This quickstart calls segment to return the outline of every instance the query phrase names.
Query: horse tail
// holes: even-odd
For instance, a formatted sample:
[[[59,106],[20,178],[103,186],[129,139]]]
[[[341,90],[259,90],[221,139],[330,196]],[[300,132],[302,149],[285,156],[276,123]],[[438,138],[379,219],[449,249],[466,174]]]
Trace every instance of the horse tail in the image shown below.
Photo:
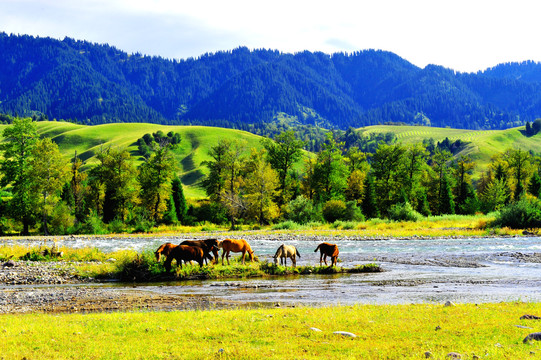
[[[315,252],[317,252],[319,249],[321,245],[320,243],[314,251]]]
[[[300,259],[301,256],[299,252],[298,249],[295,248],[296,254]]]

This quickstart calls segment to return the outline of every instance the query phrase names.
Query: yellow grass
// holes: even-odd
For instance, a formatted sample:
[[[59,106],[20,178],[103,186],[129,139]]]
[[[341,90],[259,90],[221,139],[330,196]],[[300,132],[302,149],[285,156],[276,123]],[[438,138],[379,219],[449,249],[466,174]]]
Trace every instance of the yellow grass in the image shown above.
[[[460,353],[463,359],[517,359],[536,358],[541,355],[540,344],[523,343],[523,338],[536,330],[517,327],[516,325],[537,328],[537,321],[519,319],[524,314],[539,314],[541,307],[538,303],[509,303],[450,306],[421,304],[417,305],[381,306],[368,305],[315,308],[196,311],[182,312],[148,312],[46,315],[42,314],[0,315],[0,354],[3,359],[268,359],[423,359],[428,351],[434,359],[445,359],[450,352]],[[333,334],[336,330],[356,334],[356,338]],[[311,329],[318,328],[320,332]]]

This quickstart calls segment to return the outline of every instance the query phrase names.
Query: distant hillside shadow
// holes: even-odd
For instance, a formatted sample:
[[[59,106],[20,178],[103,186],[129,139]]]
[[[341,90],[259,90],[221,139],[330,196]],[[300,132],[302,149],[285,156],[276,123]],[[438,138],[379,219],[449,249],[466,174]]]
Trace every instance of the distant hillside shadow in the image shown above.
[[[194,170],[196,167],[193,158],[193,152],[191,153],[183,159],[180,162],[185,172]]]
[[[83,161],[83,162],[94,156],[95,156],[95,152],[91,150],[88,150],[82,153],[78,154],[77,153],[77,157]]]
[[[191,186],[201,181],[204,177],[205,175],[199,170],[189,172],[181,177],[181,181],[184,185]]]

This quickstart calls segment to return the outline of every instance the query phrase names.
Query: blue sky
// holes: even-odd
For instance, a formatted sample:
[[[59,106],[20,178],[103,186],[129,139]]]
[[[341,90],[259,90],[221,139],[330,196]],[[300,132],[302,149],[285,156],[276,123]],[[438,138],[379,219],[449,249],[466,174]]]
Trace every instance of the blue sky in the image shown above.
[[[125,51],[178,59],[198,56],[205,53],[232,49],[238,47],[277,49],[284,52],[296,52],[306,50],[330,53],[342,51],[349,52],[367,49],[379,49],[391,51],[420,67],[435,64],[466,72],[482,70],[503,62],[530,60],[541,61],[539,14],[541,7],[536,1],[434,0],[394,0],[356,1],[332,0],[323,1],[287,0],[262,1],[252,0],[189,0],[0,0],[0,31],[61,39],[68,37],[99,43],[107,43]]]

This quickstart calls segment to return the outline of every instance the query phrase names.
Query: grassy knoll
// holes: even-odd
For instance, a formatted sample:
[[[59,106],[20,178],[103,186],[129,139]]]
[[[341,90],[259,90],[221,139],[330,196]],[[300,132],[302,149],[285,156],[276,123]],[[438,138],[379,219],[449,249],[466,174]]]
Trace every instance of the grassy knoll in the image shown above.
[[[261,137],[244,131],[220,128],[199,126],[171,126],[143,123],[130,123],[108,124],[93,126],[78,125],[70,123],[49,121],[36,123],[39,135],[50,137],[59,144],[60,149],[66,157],[73,157],[76,150],[80,157],[88,165],[94,163],[94,157],[101,147],[115,146],[128,148],[135,157],[137,162],[143,161],[137,154],[136,141],[147,133],[153,133],[160,130],[166,134],[171,131],[180,133],[182,138],[180,146],[175,151],[178,167],[178,173],[185,187],[185,195],[190,198],[202,198],[206,196],[205,192],[198,186],[206,172],[206,168],[200,165],[202,161],[209,160],[208,151],[222,139],[246,141],[247,153],[251,147],[261,148],[260,141]],[[0,135],[3,130],[7,125],[0,125]]]
[[[466,155],[470,155],[477,164],[475,174],[478,176],[486,167],[493,155],[511,148],[541,153],[541,134],[530,137],[523,136],[524,127],[515,128],[503,130],[472,130],[441,128],[418,126],[390,126],[378,125],[357,129],[364,133],[386,133],[391,132],[396,134],[398,140],[404,144],[420,143],[425,139],[433,138],[436,142],[444,140],[447,136],[452,142],[459,139],[469,143],[460,154]]]
[[[522,342],[527,335],[535,330],[515,326],[536,327],[536,321],[519,319],[524,314],[540,314],[541,304],[516,302],[478,305],[470,304],[447,307],[427,304],[413,305],[379,306],[364,305],[312,308],[241,309],[233,310],[175,312],[151,312],[137,311],[125,313],[73,314],[48,315],[44,314],[0,315],[0,352],[3,359],[254,359],[420,359],[429,351],[433,359],[444,359],[451,351],[461,354],[463,359],[517,359],[536,358],[541,352],[539,344]],[[356,338],[333,334],[336,330],[356,334]],[[313,331],[312,326],[322,331]]]

